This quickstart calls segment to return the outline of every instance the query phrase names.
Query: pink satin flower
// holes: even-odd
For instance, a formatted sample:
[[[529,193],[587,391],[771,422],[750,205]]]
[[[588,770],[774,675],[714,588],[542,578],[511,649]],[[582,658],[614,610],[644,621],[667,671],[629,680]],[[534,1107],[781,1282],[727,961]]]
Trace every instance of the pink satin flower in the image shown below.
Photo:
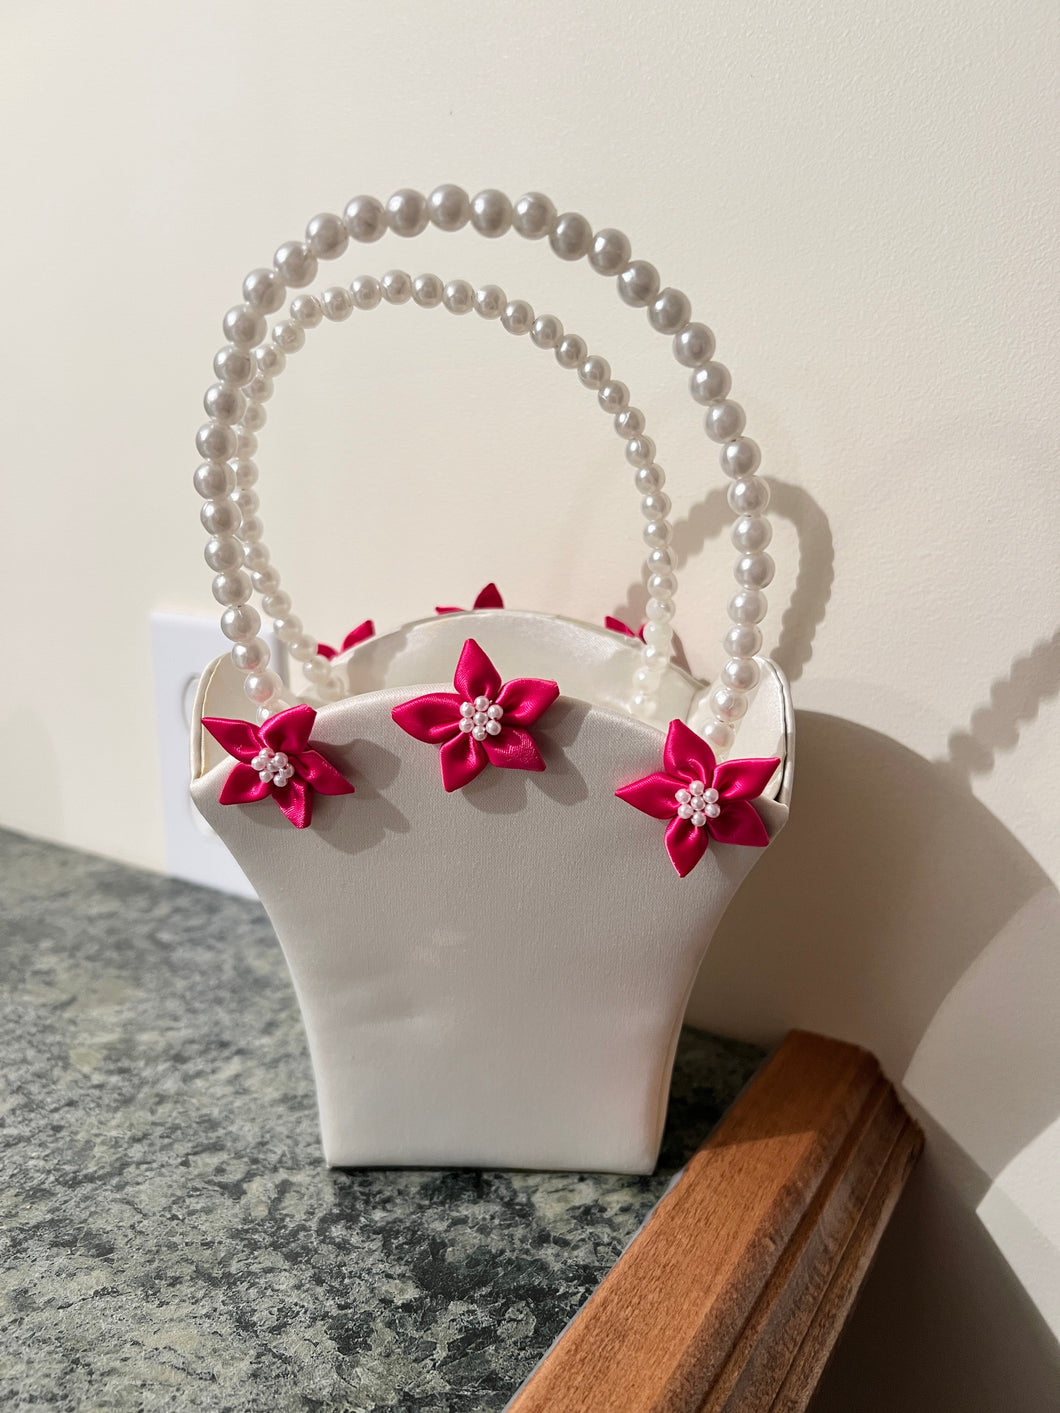
[[[560,694],[556,682],[538,679],[515,679],[502,685],[500,676],[488,656],[473,639],[466,640],[454,676],[455,693],[433,692],[397,706],[391,711],[394,722],[417,740],[439,746],[443,787],[448,793],[464,787],[489,764],[502,768],[542,771],[546,768],[535,741],[524,728],[536,722]]]
[[[760,796],[779,764],[778,758],[731,760],[718,764],[711,747],[682,722],[673,720],[664,747],[664,772],[656,772],[615,791],[618,797],[657,820],[670,820],[665,837],[666,850],[679,876],[686,877],[707,851],[710,837],[721,843],[763,847],[770,841],[764,823],[750,801]]]
[[[343,640],[341,648],[337,649],[325,643],[317,643],[317,653],[329,660],[333,659],[340,653],[344,652],[361,642],[373,636],[375,632],[373,620],[368,619],[350,631]]]
[[[308,744],[317,712],[310,705],[302,704],[273,715],[259,726],[240,719],[203,718],[202,724],[237,762],[225,780],[219,798],[222,805],[252,803],[272,796],[279,808],[296,828],[306,828],[311,824],[313,790],[326,795],[352,794],[355,788],[326,758]]]
[[[503,599],[496,585],[491,582],[480,591],[473,605],[473,609],[500,609],[504,607]],[[466,611],[458,607],[436,606],[436,613],[443,614]]]
[[[638,638],[643,641],[644,635],[644,624],[637,633],[623,621],[613,616],[606,616],[604,622],[605,627],[612,631],[634,638]]]

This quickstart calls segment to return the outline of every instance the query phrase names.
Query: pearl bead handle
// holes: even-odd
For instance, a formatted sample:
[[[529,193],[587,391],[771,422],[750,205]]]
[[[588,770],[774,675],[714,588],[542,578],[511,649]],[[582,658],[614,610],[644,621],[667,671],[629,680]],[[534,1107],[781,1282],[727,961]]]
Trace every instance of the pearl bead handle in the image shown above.
[[[651,328],[671,338],[675,359],[690,371],[690,393],[705,410],[705,434],[720,446],[722,468],[732,480],[728,500],[734,512],[737,591],[729,601],[730,629],[724,641],[728,659],[709,700],[714,718],[705,736],[720,753],[729,748],[757,681],[767,587],[773,576],[767,520],[768,486],[756,476],[760,458],[757,445],[744,434],[744,410],[728,396],[731,382],[727,369],[713,360],[714,336],[706,326],[692,320],[690,300],[679,290],[663,287],[656,267],[632,256],[629,238],[610,228],[595,232],[579,212],[562,213],[541,193],[528,193],[513,204],[503,193],[488,189],[471,198],[457,186],[439,186],[428,197],[404,188],[384,203],[370,196],[354,196],[340,216],[323,212],[308,223],[304,241],[287,241],[276,250],[272,267],[252,270],[243,283],[243,302],[229,310],[222,321],[227,342],[214,359],[215,382],[203,400],[209,420],[195,437],[202,460],[194,485],[205,501],[200,517],[210,537],[206,552],[234,662],[246,674],[245,691],[262,718],[281,705],[284,683],[268,666],[268,646],[257,635],[262,621],[248,601],[256,590],[278,633],[323,701],[340,697],[344,686],[297,619],[263,542],[253,458],[274,378],[316,325],[388,303],[444,304],[452,313],[475,312],[553,352],[561,366],[574,369],[613,418],[635,472],[646,522],[648,600],[642,653],[630,706],[634,714],[650,719],[657,708],[653,693],[670,659],[676,564],[664,480],[640,410],[629,405],[628,389],[611,376],[610,366],[552,316],[536,317],[524,301],[508,301],[499,288],[421,276],[414,281],[397,271],[293,299],[287,316],[269,328],[268,317],[282,309],[288,288],[302,289],[315,279],[320,261],[341,257],[350,242],[372,243],[388,231],[404,238],[421,234],[430,224],[446,232],[470,225],[489,239],[514,230],[528,240],[546,239],[555,255],[570,262],[585,258],[597,273],[615,277],[618,294],[628,306],[646,308]]]

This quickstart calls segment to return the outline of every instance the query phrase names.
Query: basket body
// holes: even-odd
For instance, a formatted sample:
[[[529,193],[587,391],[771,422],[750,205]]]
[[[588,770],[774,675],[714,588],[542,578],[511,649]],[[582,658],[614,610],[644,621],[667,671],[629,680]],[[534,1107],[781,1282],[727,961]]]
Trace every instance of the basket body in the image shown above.
[[[715,926],[761,851],[715,844],[687,879],[675,876],[653,822],[615,798],[614,790],[658,768],[663,735],[609,700],[628,680],[632,647],[612,633],[556,617],[503,611],[446,615],[364,643],[338,660],[349,674],[351,695],[318,711],[312,740],[356,787],[355,795],[317,799],[311,829],[292,830],[279,811],[265,805],[220,806],[217,799],[231,761],[200,726],[202,716],[249,716],[238,673],[225,657],[208,667],[198,691],[192,747],[192,798],[249,876],[274,924],[297,991],[314,1067],[325,1156],[330,1165],[466,1166],[651,1172],[658,1156],[675,1045],[688,995]],[[562,691],[533,731],[547,768],[541,774],[488,768],[465,788],[446,795],[439,781],[437,752],[401,733],[390,716],[394,707],[423,691],[448,690],[455,643],[473,635],[507,676],[548,674]],[[792,720],[786,686],[770,663],[767,668],[740,743],[761,737],[761,754],[779,755],[784,765],[757,808],[772,836],[786,821]],[[668,712],[694,724],[701,688],[684,673],[671,669],[662,695]]]

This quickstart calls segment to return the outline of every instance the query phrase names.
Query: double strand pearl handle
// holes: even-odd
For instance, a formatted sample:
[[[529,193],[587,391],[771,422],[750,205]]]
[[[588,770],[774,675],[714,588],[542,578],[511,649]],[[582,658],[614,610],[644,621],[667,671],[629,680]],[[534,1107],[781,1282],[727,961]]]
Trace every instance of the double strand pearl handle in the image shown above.
[[[675,559],[664,478],[640,410],[630,405],[627,387],[611,377],[610,366],[550,315],[536,317],[525,301],[509,301],[495,285],[475,289],[465,281],[390,272],[379,281],[367,275],[318,296],[298,295],[270,331],[268,319],[283,307],[288,287],[302,289],[315,279],[319,261],[342,256],[351,240],[371,244],[388,231],[409,238],[430,225],[449,232],[469,224],[490,239],[513,229],[529,240],[547,239],[552,252],[569,262],[585,258],[596,272],[613,277],[625,304],[646,309],[651,327],[670,338],[675,359],[690,370],[690,395],[705,408],[706,436],[720,444],[722,467],[732,480],[728,500],[737,517],[733,532],[737,591],[729,601],[730,629],[724,641],[728,659],[709,700],[714,717],[706,735],[719,752],[727,751],[758,679],[757,656],[773,563],[766,550],[772,532],[764,515],[770,492],[758,476],[758,446],[744,434],[744,410],[728,396],[731,381],[727,369],[713,360],[714,337],[706,325],[692,321],[689,298],[677,289],[664,288],[653,264],[631,258],[630,241],[616,229],[594,231],[579,212],[559,213],[547,197],[531,192],[513,204],[502,193],[488,189],[471,198],[457,186],[441,186],[427,196],[405,189],[383,202],[361,195],[348,202],[343,217],[323,212],[308,223],[304,241],[287,241],[276,250],[272,267],[252,270],[243,283],[244,302],[227,311],[222,324],[228,343],[214,357],[215,382],[203,398],[209,420],[195,437],[203,461],[195,473],[195,487],[204,499],[201,519],[210,537],[205,551],[235,665],[246,673],[245,690],[263,718],[280,704],[284,683],[268,665],[268,646],[258,635],[262,620],[248,602],[256,590],[279,635],[323,700],[336,700],[344,688],[294,614],[264,545],[253,457],[266,416],[264,405],[288,355],[304,346],[306,329],[381,305],[409,301],[499,320],[510,333],[527,334],[594,391],[624,440],[646,517],[648,620],[630,705],[635,715],[651,717],[655,708],[654,692],[671,654]]]

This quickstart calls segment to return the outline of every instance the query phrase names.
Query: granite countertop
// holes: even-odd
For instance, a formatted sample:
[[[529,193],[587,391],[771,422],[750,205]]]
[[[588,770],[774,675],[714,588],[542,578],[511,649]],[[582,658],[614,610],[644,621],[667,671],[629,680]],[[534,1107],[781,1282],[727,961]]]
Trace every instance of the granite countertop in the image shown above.
[[[260,905],[0,831],[0,1061],[0,1403],[5,1409],[206,1410],[436,1410],[454,1413],[501,1409],[615,1261],[681,1166],[758,1066],[760,1050],[686,1030],[679,1049],[661,1161],[653,1177],[485,1171],[329,1171],[322,1162],[307,1051],[282,956]]]

